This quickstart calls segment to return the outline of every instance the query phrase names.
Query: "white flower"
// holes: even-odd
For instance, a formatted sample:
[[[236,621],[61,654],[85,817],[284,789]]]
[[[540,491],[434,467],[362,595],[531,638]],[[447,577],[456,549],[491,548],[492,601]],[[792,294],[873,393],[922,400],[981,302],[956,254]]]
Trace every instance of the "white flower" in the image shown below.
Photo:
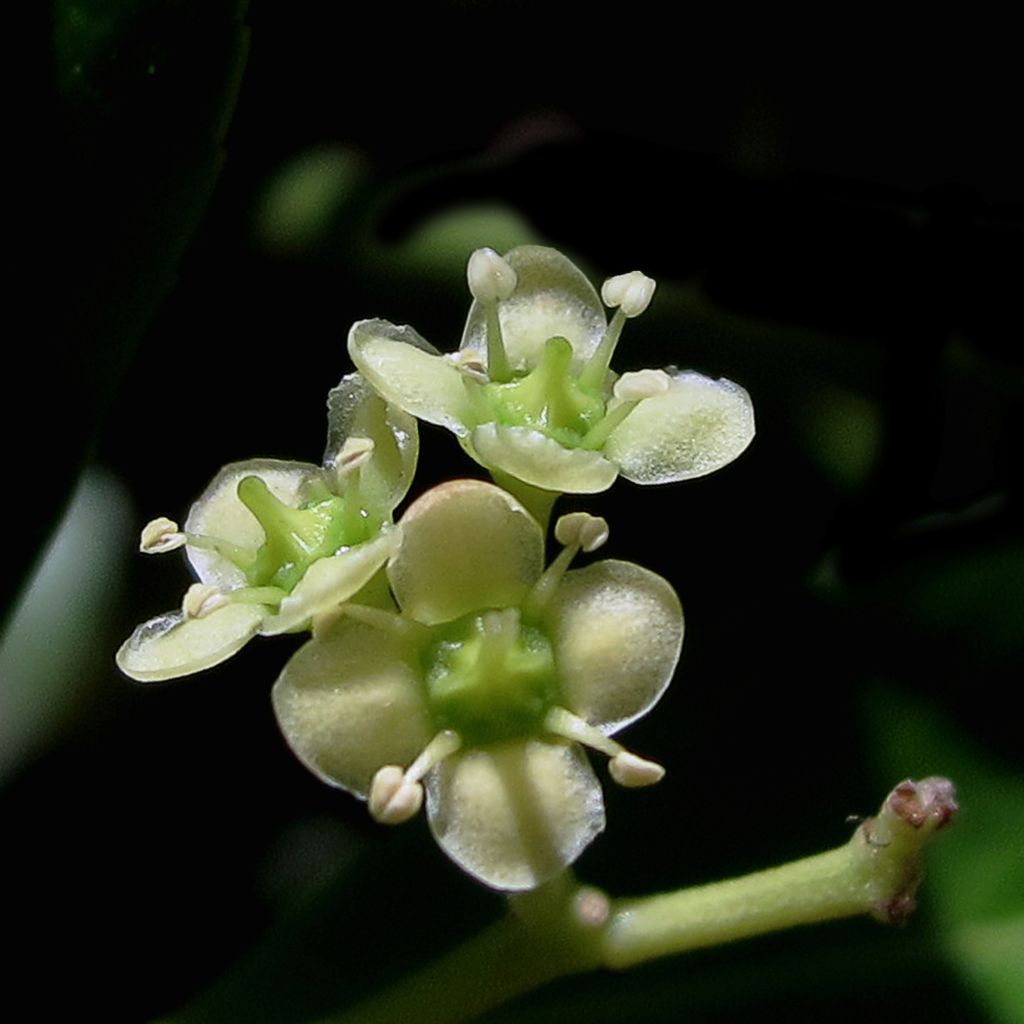
[[[541,527],[513,497],[489,483],[463,479],[438,486],[420,497],[401,518],[402,544],[386,569],[401,615],[351,605],[314,628],[314,638],[293,656],[273,688],[273,702],[283,733],[299,758],[323,780],[366,799],[376,819],[393,824],[410,818],[425,801],[431,829],[444,851],[468,872],[495,889],[520,890],[536,887],[572,863],[605,825],[601,789],[580,743],[610,755],[612,777],[624,785],[646,785],[662,777],[662,768],[627,751],[611,736],[654,706],[671,679],[682,646],[683,620],[678,598],[665,579],[631,563],[606,559],[574,571],[565,571],[578,550],[595,550],[608,535],[605,522],[580,512],[560,519],[555,532],[565,549],[545,571]]]
[[[415,421],[407,414],[386,404],[354,373],[330,392],[328,442],[323,466],[275,460],[252,460],[224,466],[192,507],[183,530],[163,516],[143,528],[140,548],[150,554],[184,547],[199,581],[187,590],[181,609],[160,615],[140,625],[117,653],[117,664],[127,675],[139,681],[160,681],[197,672],[226,660],[257,634],[272,635],[307,628],[315,617],[352,598],[373,579],[398,546],[400,533],[390,523],[392,511],[408,490],[414,471],[418,445]]]
[[[728,380],[714,380],[692,371],[645,371],[617,376],[609,367],[625,320],[641,314],[653,297],[654,281],[637,271],[608,279],[601,290],[606,304],[618,308],[609,325],[597,293],[581,272],[557,250],[523,245],[501,257],[490,250],[478,250],[470,259],[468,275],[473,299],[459,352],[444,357],[411,328],[376,319],[357,322],[349,333],[349,353],[360,371],[382,396],[415,416],[453,431],[469,454],[483,466],[548,491],[593,493],[608,488],[619,473],[636,483],[666,483],[704,475],[729,463],[745,449],[754,435],[753,409],[747,391]]]

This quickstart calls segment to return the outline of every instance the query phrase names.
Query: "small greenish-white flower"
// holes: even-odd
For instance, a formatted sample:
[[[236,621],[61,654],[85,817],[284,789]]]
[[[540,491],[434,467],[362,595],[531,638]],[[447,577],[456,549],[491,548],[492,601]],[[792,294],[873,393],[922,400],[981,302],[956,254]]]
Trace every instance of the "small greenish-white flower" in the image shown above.
[[[624,749],[612,735],[648,711],[662,695],[674,672],[683,638],[683,615],[677,596],[665,579],[632,563],[607,559],[567,572],[571,560],[580,550],[593,551],[607,539],[607,523],[581,512],[563,516],[555,526],[563,551],[545,569],[543,531],[518,501],[490,483],[460,479],[433,488],[412,504],[400,521],[402,543],[386,570],[401,614],[350,605],[314,624],[313,638],[292,657],[273,688],[273,704],[284,735],[297,756],[322,780],[368,800],[370,814],[383,823],[399,823],[415,815],[425,801],[430,827],[443,850],[466,871],[498,890],[525,890],[537,886],[571,864],[605,825],[602,792],[582,745],[609,755],[612,778],[628,787],[658,782],[664,769]]]
[[[619,473],[637,483],[667,483],[708,474],[735,459],[754,435],[753,409],[747,392],[735,383],[689,371],[646,370],[618,375],[609,368],[625,321],[644,312],[653,295],[656,282],[637,271],[608,279],[599,296],[579,269],[556,250],[538,246],[520,246],[502,257],[488,248],[476,251],[469,260],[468,277],[473,300],[459,351],[444,357],[409,327],[377,319],[355,323],[349,335],[349,353],[358,368],[383,397],[418,417],[453,430],[468,453],[486,468],[547,491],[587,493],[607,489]],[[616,312],[608,324],[602,301]]]
[[[273,635],[302,629],[367,587],[398,547],[400,532],[391,523],[392,513],[411,483],[419,447],[415,419],[385,402],[356,374],[351,374],[328,394],[328,441],[323,466],[276,460],[252,460],[224,466],[192,507],[183,530],[166,516],[152,520],[142,531],[139,548],[146,553],[159,553],[183,547],[199,580],[187,590],[180,609],[156,617],[140,625],[117,653],[117,664],[129,676],[140,681],[159,681],[194,673],[226,660],[257,634]]]

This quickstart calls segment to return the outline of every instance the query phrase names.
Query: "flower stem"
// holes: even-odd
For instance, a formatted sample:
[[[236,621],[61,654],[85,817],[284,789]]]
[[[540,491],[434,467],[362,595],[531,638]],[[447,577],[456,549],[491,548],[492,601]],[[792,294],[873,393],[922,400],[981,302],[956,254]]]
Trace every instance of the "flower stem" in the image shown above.
[[[652,958],[718,944],[781,929],[866,913],[888,923],[902,923],[915,908],[914,896],[920,877],[921,848],[934,833],[950,822],[956,810],[951,783],[943,779],[926,779],[919,783],[903,782],[890,794],[877,817],[863,822],[845,846],[776,868],[729,880],[658,896],[618,902],[606,931],[604,947],[607,966],[626,967]]]
[[[914,909],[914,896],[920,876],[922,849],[933,835],[949,823],[957,810],[952,786],[946,779],[930,778],[918,782],[904,781],[890,793],[877,816],[864,821],[844,846],[779,867],[730,880],[650,897],[612,901],[597,890],[579,886],[568,872],[537,890],[509,897],[509,915],[473,939],[384,992],[321,1024],[378,1024],[407,1018],[421,1024],[450,1024],[468,1020],[559,977],[603,967],[624,968],[652,959],[800,925],[867,913],[886,923],[902,923]]]

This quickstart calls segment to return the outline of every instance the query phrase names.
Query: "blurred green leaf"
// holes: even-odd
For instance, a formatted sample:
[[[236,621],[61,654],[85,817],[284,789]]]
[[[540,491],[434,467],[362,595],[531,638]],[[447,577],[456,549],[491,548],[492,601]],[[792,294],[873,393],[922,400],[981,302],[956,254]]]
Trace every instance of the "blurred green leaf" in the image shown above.
[[[1024,1023],[1024,781],[971,745],[930,707],[891,693],[876,694],[870,699],[869,711],[878,740],[877,755],[885,779],[942,774],[954,780],[962,810],[953,828],[930,850],[923,893],[942,929],[942,941],[950,962],[996,1019],[1007,1024]]]

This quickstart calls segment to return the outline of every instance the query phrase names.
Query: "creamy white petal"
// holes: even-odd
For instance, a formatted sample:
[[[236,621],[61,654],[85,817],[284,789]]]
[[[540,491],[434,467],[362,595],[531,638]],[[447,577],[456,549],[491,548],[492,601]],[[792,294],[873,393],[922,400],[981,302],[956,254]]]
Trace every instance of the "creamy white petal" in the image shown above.
[[[239,499],[237,493],[238,484],[246,477],[256,476],[263,480],[272,494],[285,504],[296,508],[305,501],[310,487],[323,483],[323,470],[312,464],[265,459],[258,459],[229,464],[221,469],[191,509],[185,525],[185,532],[226,541],[236,546],[255,552],[264,542],[265,534],[257,519]],[[201,582],[212,584],[225,591],[244,586],[248,583],[243,572],[217,552],[188,544],[186,553]]]
[[[517,605],[543,570],[543,534],[538,524],[515,498],[493,485],[479,480],[454,480],[428,490],[409,507],[400,523],[403,533],[402,545],[388,566],[388,575],[395,597],[404,614],[426,624],[442,623],[473,611]]]
[[[266,610],[263,606],[229,603],[200,618],[185,618],[179,610],[156,617],[139,626],[117,652],[116,661],[123,672],[137,681],[146,682],[167,680],[195,673],[228,659],[256,634]]]
[[[381,396],[409,414],[459,433],[466,432],[463,424],[469,421],[471,412],[462,374],[410,327],[394,325],[384,320],[375,319],[356,322],[349,332],[348,348],[349,353],[358,370]]]
[[[484,466],[497,469],[541,489],[567,493],[597,493],[610,487],[618,475],[618,467],[599,452],[567,448],[539,431],[527,427],[509,426],[491,422],[475,428],[464,442],[466,450]]]
[[[521,740],[453,755],[440,764],[426,778],[427,810],[431,828],[443,851],[465,870],[493,888],[512,891],[533,889],[569,866],[604,828],[605,820],[601,788],[582,750],[574,743]]]
[[[325,467],[329,467],[349,437],[365,437],[375,442],[372,457],[359,469],[359,489],[366,502],[376,510],[391,512],[409,490],[415,471],[418,453],[418,432],[415,417],[382,399],[359,374],[348,374],[328,395],[328,437],[324,460]]]
[[[333,556],[319,559],[312,564],[290,593],[282,600],[277,613],[266,618],[260,631],[264,635],[275,635],[307,627],[311,617],[334,608],[357,593],[399,548],[401,532],[398,528],[385,526],[374,539],[341,551]]]
[[[536,364],[547,340],[552,337],[565,337],[574,349],[574,367],[578,370],[598,345],[604,334],[606,323],[604,308],[595,290],[582,272],[561,253],[549,247],[526,245],[512,249],[504,257],[517,274],[517,285],[511,296],[498,304],[498,309],[506,353],[512,370],[523,370]],[[486,311],[479,302],[474,301],[470,309],[460,348],[476,349],[486,362]]]
[[[708,474],[731,462],[748,446],[755,432],[752,402],[745,389],[726,379],[714,380],[694,372],[674,373],[667,393],[643,400],[611,434],[604,448],[605,455],[618,464],[623,476],[637,483],[653,484],[673,482]]]
[[[552,634],[562,697],[565,707],[609,735],[647,712],[658,700],[671,680],[681,651],[684,628],[682,608],[674,590],[664,578],[633,563],[609,559],[566,574],[556,591],[547,619]]]
[[[272,703],[283,734],[294,753],[318,778],[365,798],[375,771],[388,763],[408,767],[432,736],[419,674],[395,637],[344,616],[323,636],[307,643],[290,659],[272,689]]]

